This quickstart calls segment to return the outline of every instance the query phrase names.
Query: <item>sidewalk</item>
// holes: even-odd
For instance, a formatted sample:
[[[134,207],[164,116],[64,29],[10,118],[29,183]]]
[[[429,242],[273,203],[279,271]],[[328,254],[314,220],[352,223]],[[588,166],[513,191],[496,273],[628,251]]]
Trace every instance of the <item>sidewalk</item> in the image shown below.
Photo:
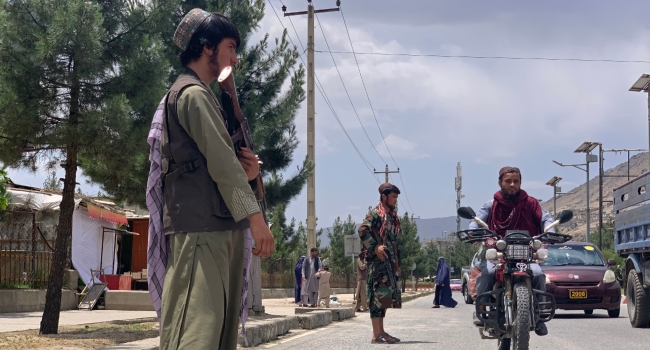
[[[68,311],[60,311],[59,326],[80,325],[94,323],[124,320],[145,319],[145,321],[156,321],[156,311],[130,311],[108,310],[95,310],[91,311],[83,310],[72,310]],[[30,330],[34,329],[39,330],[41,319],[43,312],[38,312],[14,313],[0,313],[0,333],[7,332]]]

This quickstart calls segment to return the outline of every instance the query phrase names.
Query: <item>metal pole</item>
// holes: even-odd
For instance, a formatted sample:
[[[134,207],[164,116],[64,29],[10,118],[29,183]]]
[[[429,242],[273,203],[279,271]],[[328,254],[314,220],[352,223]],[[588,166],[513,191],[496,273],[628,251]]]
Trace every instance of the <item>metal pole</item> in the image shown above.
[[[649,146],[648,151],[649,149],[648,155],[649,163],[650,165],[650,91],[648,91],[648,121],[649,133],[649,137],[648,142],[649,140]],[[648,167],[649,171],[650,171],[650,166],[649,169]]]
[[[602,250],[602,237],[603,215],[603,178],[604,174],[603,167],[604,169],[603,163],[604,157],[603,159],[603,154],[602,143],[599,146],[599,226],[598,224],[599,230],[599,249]]]
[[[589,163],[590,165],[589,159],[590,153],[587,153],[586,158],[586,173],[587,179],[586,186],[587,184],[586,194],[587,198],[586,215],[587,213],[586,221],[587,225],[586,238],[586,242],[590,242],[590,207],[589,200],[590,202],[589,182],[590,178],[589,177]]]
[[[308,120],[307,127],[308,131],[307,140],[307,156],[309,161],[313,163],[314,169],[308,180],[307,197],[307,254],[311,248],[316,246],[316,234],[315,229],[316,225],[315,218],[315,164],[315,106],[314,83],[314,8],[310,1],[308,8],[308,43],[307,47],[308,53],[308,67],[307,98],[308,102],[307,115]]]
[[[557,185],[555,185],[553,186],[554,190],[554,194],[553,211],[553,217],[555,218],[557,217],[556,208],[556,199],[557,189]]]

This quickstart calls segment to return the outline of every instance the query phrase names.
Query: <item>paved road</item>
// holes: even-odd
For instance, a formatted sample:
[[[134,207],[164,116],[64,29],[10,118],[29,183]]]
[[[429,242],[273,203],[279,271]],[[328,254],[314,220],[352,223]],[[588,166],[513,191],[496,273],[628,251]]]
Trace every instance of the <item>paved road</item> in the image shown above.
[[[261,346],[257,349],[270,348],[274,350],[293,349],[325,350],[336,349],[373,349],[385,347],[405,349],[444,349],[463,350],[496,349],[498,344],[492,340],[481,340],[478,331],[471,323],[473,306],[462,303],[462,295],[455,293],[454,298],[460,302],[455,309],[444,308],[432,309],[432,297],[424,297],[404,304],[402,310],[389,310],[385,323],[386,329],[389,333],[402,339],[401,344],[389,345],[370,344],[371,334],[371,326],[368,314],[361,314],[354,319],[335,323],[327,327],[300,333],[294,336],[288,336],[275,343]],[[627,310],[623,304],[620,318],[610,319],[606,312],[597,310],[589,317],[580,312],[569,312],[559,311],[555,319],[548,323],[549,336],[541,337],[531,334],[530,349],[598,350],[602,349],[615,350],[650,349],[650,329],[631,329],[627,315]]]

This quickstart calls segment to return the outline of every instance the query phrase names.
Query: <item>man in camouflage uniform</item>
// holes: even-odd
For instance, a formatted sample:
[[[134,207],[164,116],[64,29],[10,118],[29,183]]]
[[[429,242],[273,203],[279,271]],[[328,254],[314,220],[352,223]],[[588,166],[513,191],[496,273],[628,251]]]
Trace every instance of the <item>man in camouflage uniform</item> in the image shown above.
[[[395,186],[389,183],[384,183],[379,187],[380,201],[378,205],[370,211],[357,231],[367,251],[367,266],[368,272],[367,297],[373,329],[372,343],[395,343],[401,341],[385,332],[383,323],[387,308],[401,308],[401,296],[398,284],[400,272],[397,238],[401,231],[400,222],[396,209],[397,200],[400,190]],[[391,278],[395,284],[391,284]]]

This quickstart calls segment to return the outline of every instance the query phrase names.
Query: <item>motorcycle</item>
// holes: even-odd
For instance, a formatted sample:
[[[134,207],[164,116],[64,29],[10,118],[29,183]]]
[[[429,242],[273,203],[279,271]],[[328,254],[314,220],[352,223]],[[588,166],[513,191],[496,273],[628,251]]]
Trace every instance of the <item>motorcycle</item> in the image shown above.
[[[475,220],[483,229],[464,230],[456,233],[461,242],[470,243],[482,242],[485,249],[485,258],[496,265],[496,282],[493,290],[477,295],[475,316],[484,323],[479,330],[482,339],[498,339],[499,350],[513,349],[518,350],[525,350],[529,348],[530,331],[534,331],[537,321],[548,322],[554,317],[556,306],[554,295],[544,291],[533,289],[531,284],[533,273],[530,267],[531,263],[542,262],[547,258],[548,254],[545,244],[563,243],[572,239],[570,235],[548,232],[552,228],[571,220],[574,212],[567,210],[560,212],[555,221],[546,228],[542,234],[532,237],[527,230],[508,230],[503,238],[489,229],[488,225],[477,217],[473,209],[469,207],[460,207],[458,211],[459,216],[466,219]]]

